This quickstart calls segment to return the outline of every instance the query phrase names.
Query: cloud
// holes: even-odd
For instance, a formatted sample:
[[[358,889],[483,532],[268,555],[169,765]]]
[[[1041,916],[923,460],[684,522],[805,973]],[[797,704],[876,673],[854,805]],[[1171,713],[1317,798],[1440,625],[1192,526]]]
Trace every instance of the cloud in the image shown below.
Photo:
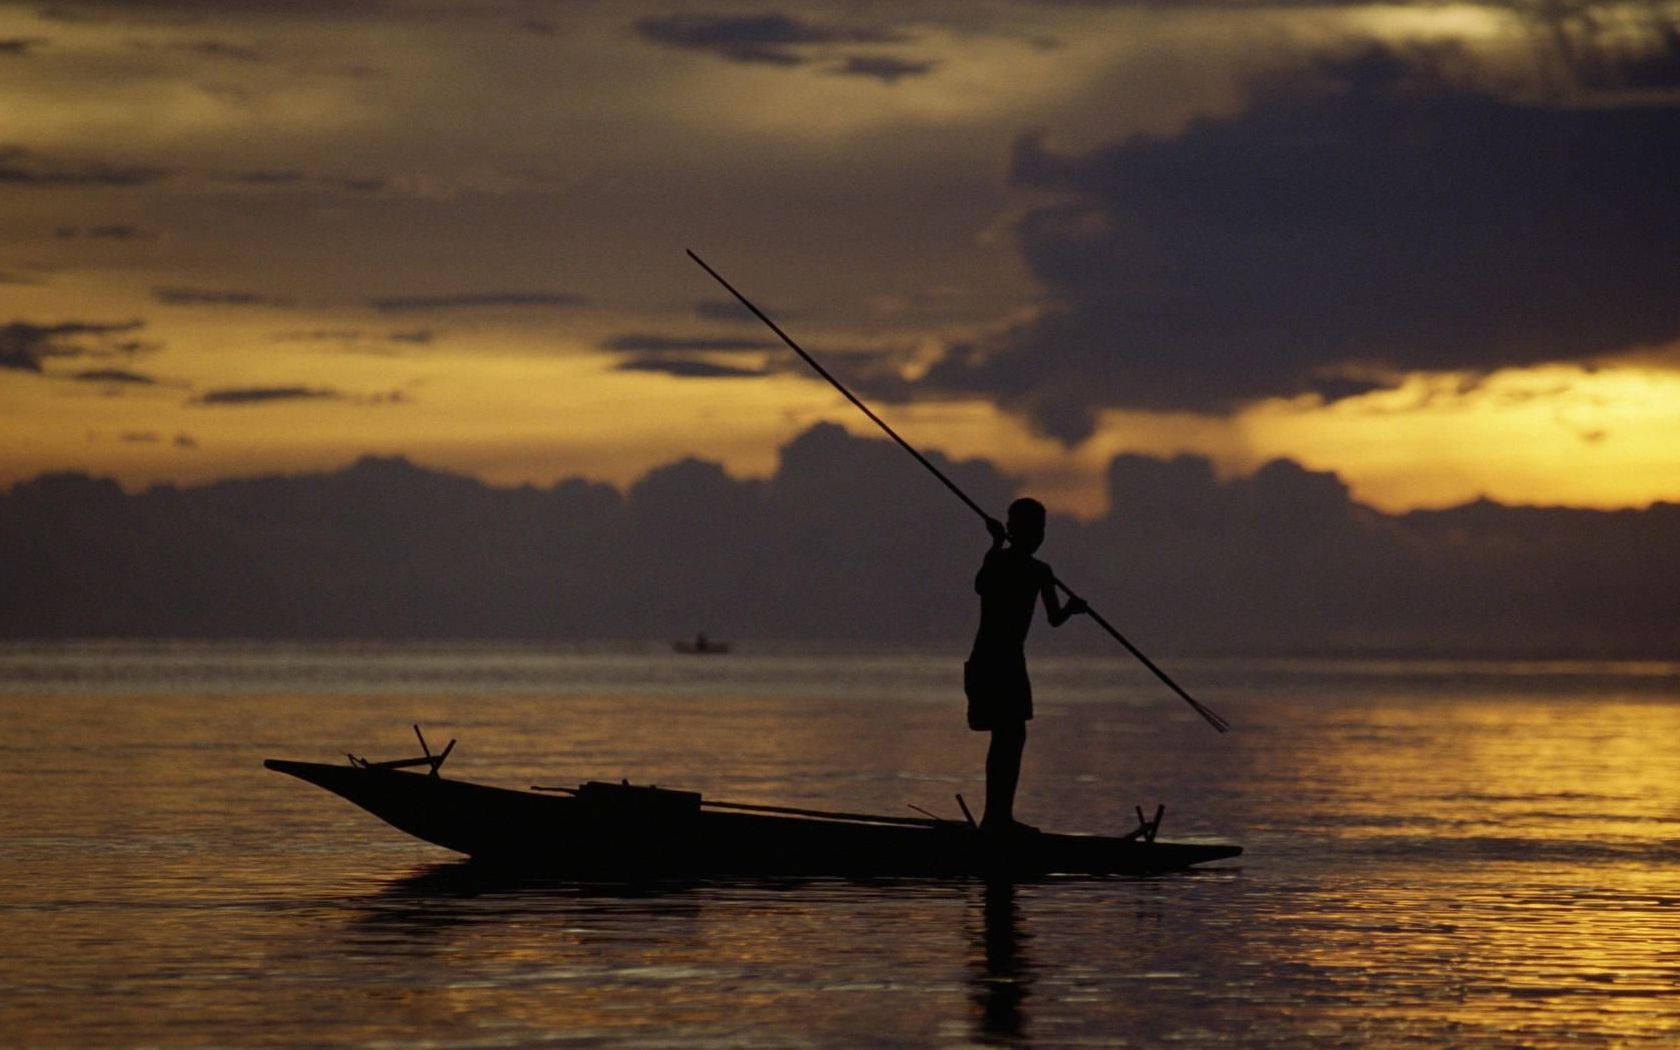
[[[407,348],[428,346],[436,341],[438,335],[429,328],[402,329],[382,332],[358,328],[315,328],[277,332],[274,337],[277,342],[325,344],[336,350],[382,355],[391,355],[405,352]]]
[[[264,61],[265,56],[257,50],[248,46],[215,39],[206,39],[181,43],[179,49],[190,53],[213,58],[230,60],[245,63],[256,63]]]
[[[156,235],[132,225],[124,224],[105,224],[87,227],[69,226],[60,226],[54,229],[54,237],[65,240],[80,238],[117,241],[134,240],[154,240]]]
[[[584,304],[587,300],[575,294],[554,292],[488,292],[433,295],[383,297],[370,300],[369,305],[378,310],[389,312],[507,307],[570,307]]]
[[[684,14],[645,18],[635,24],[636,32],[645,39],[668,46],[708,52],[733,62],[790,66],[802,65],[814,60],[808,49],[825,45],[865,43],[872,44],[900,42],[906,37],[895,31],[878,27],[821,23],[783,14],[770,13],[753,15]]]
[[[400,390],[369,394],[349,394],[336,389],[299,386],[221,388],[208,391],[190,400],[190,404],[215,407],[283,404],[291,402],[315,402],[330,401],[358,405],[385,405],[406,404],[410,402],[409,396]]]
[[[153,290],[154,298],[161,303],[174,306],[201,305],[231,306],[290,307],[294,302],[287,298],[247,291],[200,289],[181,287],[160,287]]]
[[[707,320],[738,322],[742,319],[744,309],[738,301],[732,298],[704,300],[694,304],[693,309],[697,317]],[[785,315],[785,311],[780,311],[780,315]]]
[[[345,396],[339,392],[331,389],[296,386],[262,387],[226,388],[208,391],[193,399],[193,403],[208,406],[248,405],[300,401],[340,400]]]
[[[1174,137],[1135,136],[1082,154],[1058,153],[1030,135],[1018,142],[1012,167],[1015,185],[1057,198],[1028,211],[1015,229],[1027,264],[1048,295],[1037,318],[971,344],[954,346],[920,383],[924,392],[989,396],[1068,444],[1090,434],[1095,411],[1107,407],[1223,413],[1255,399],[1313,393],[1331,399],[1390,384],[1407,369],[1472,371],[1554,360],[1579,360],[1680,335],[1680,179],[1680,106],[1612,104],[1578,107],[1512,100],[1465,84],[1450,73],[1459,56],[1369,47],[1260,84],[1247,108],[1231,116],[1196,120]]]
[[[137,341],[115,338],[143,327],[143,322],[136,320],[112,324],[74,321],[53,325],[38,325],[17,320],[0,327],[0,368],[41,373],[46,360],[54,358],[107,357],[135,353],[150,347]]]
[[[891,85],[902,78],[924,76],[932,72],[938,63],[934,61],[910,61],[882,55],[852,55],[831,71],[838,75],[870,77]]]
[[[788,442],[767,479],[734,479],[716,463],[690,458],[652,470],[624,493],[574,477],[547,488],[496,488],[394,459],[367,458],[332,474],[256,478],[126,495],[115,483],[73,474],[47,475],[0,492],[0,548],[39,552],[0,604],[0,635],[417,637],[680,637],[696,630],[749,640],[855,638],[943,646],[955,675],[977,612],[971,579],[988,542],[980,523],[896,446],[821,423]],[[1672,656],[1680,578],[1680,504],[1617,512],[1507,507],[1483,501],[1445,510],[1387,516],[1353,502],[1339,478],[1278,459],[1250,476],[1220,479],[1205,458],[1118,456],[1109,466],[1111,511],[1091,522],[1053,517],[1041,556],[1145,651],[1160,659],[1182,653],[1417,653],[1495,656]],[[987,461],[952,461],[930,449],[929,458],[982,506],[999,513],[1019,487]],[[1078,620],[1058,632],[1036,627],[1031,644],[1039,654],[1078,645],[1118,655],[1106,635]],[[137,429],[124,440],[160,444],[163,433]],[[112,591],[111,578],[149,582]]]
[[[654,334],[631,333],[613,337],[602,344],[603,349],[615,351],[643,353],[724,353],[758,351],[776,348],[782,344],[770,340],[750,337],[671,337]]]
[[[164,169],[135,165],[122,165],[101,161],[86,161],[70,163],[56,163],[39,161],[28,151],[16,146],[0,146],[0,184],[7,184],[38,187],[101,186],[121,187],[146,185],[166,178],[172,173]]]
[[[310,171],[294,168],[261,168],[241,171],[222,172],[211,177],[214,182],[256,190],[271,190],[312,189],[343,190],[358,194],[372,193],[390,188],[393,184],[392,179],[378,175],[347,176],[325,171]]]
[[[1536,34],[1549,41],[1555,61],[1566,71],[1574,89],[1584,92],[1646,92],[1670,95],[1680,86],[1680,26],[1675,9],[1654,3],[1604,3],[1593,0],[1575,0],[1571,2],[1535,5],[1522,11],[1522,16],[1533,23]]]
[[[14,37],[10,38],[0,38],[0,57],[9,56],[22,56],[30,54],[34,49],[47,42],[44,38],[33,38]]]
[[[369,334],[360,329],[348,328],[324,329],[297,330],[278,333],[275,337],[278,341],[295,342],[353,342],[369,338]]]
[[[207,176],[212,182],[254,191],[325,191],[329,192],[344,191],[359,195],[376,193],[402,185],[398,180],[379,174],[347,175],[326,170],[312,171],[298,168],[276,167],[220,172]],[[430,183],[407,180],[428,188]]]
[[[293,169],[273,170],[259,169],[235,173],[224,177],[224,181],[248,186],[287,186],[299,184],[305,180],[306,176],[304,172]]]
[[[131,444],[162,444],[166,438],[158,431],[126,431],[117,436],[119,442]],[[190,434],[178,433],[168,443],[178,449],[190,450],[198,448],[198,442]]]
[[[155,385],[157,381],[152,377],[130,371],[118,369],[95,369],[74,373],[69,377],[75,380],[92,383],[127,385]]]
[[[601,344],[603,349],[632,355],[615,366],[618,370],[661,373],[675,377],[704,379],[760,377],[766,373],[761,369],[721,363],[711,359],[715,355],[760,354],[781,344],[755,337],[733,336],[714,337],[696,336],[669,336],[646,333],[628,333],[611,338]]]
[[[614,367],[621,371],[637,371],[661,373],[682,378],[736,378],[757,377],[762,375],[761,371],[714,363],[698,359],[651,356],[638,356],[622,361]]]
[[[202,23],[214,16],[282,14],[292,16],[302,13],[318,13],[338,17],[353,13],[392,14],[405,6],[386,0],[55,0],[51,5],[42,5],[34,14],[42,20],[73,24],[111,24],[175,27]]]

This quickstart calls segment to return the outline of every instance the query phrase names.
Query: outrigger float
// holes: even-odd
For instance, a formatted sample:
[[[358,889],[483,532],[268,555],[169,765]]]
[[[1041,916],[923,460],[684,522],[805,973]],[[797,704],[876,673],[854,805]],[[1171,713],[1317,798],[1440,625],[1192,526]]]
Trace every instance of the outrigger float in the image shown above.
[[[416,725],[422,756],[378,762],[350,754],[345,765],[267,758],[265,767],[303,780],[338,795],[409,835],[499,868],[567,878],[639,881],[722,876],[827,876],[860,877],[937,876],[1156,875],[1241,855],[1238,845],[1166,843],[1156,839],[1165,806],[1148,819],[1138,809],[1139,826],[1120,837],[1026,831],[1001,836],[980,831],[959,794],[964,819],[876,815],[714,801],[696,792],[594,780],[577,787],[501,788],[441,777],[440,771],[456,740],[434,755]]]

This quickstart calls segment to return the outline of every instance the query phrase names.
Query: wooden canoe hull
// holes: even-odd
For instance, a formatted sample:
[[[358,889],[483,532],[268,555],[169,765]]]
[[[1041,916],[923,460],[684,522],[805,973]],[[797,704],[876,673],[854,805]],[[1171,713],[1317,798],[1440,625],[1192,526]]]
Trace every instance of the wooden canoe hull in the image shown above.
[[[847,818],[801,817],[705,809],[683,812],[634,804],[599,805],[579,796],[513,790],[400,770],[270,759],[263,764],[337,794],[411,836],[497,866],[581,878],[657,879],[735,875],[851,876],[856,877],[988,875],[1152,875],[1240,855],[1240,846],[1135,841],[1101,836],[1040,833],[998,839],[951,820],[908,825]]]

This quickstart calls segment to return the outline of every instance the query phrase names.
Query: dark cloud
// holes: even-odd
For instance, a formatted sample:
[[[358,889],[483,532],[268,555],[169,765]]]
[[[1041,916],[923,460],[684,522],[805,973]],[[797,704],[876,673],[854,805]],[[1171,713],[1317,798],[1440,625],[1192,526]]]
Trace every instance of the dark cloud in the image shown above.
[[[34,15],[44,20],[75,24],[120,24],[175,27],[203,24],[236,12],[243,15],[271,14],[289,16],[313,12],[332,15],[352,13],[389,14],[401,8],[388,0],[196,0],[54,0],[49,4],[41,5]]]
[[[217,289],[200,289],[181,287],[161,287],[153,290],[154,298],[160,303],[177,306],[190,305],[288,307],[293,306],[293,301],[287,298],[249,291]]]
[[[751,337],[674,337],[642,333],[630,333],[611,338],[601,345],[605,350],[640,353],[724,353],[772,350],[782,344],[770,340]],[[738,304],[735,316],[739,316]]]
[[[1680,526],[1680,505],[1657,505],[1642,513],[1507,507],[1483,501],[1449,509],[1393,516],[1353,503],[1339,478],[1278,459],[1251,476],[1219,481],[1206,459],[1185,456],[1168,461],[1123,455],[1110,464],[1110,513],[1077,533],[1064,560],[1116,609],[1148,610],[1146,639],[1159,637],[1167,647],[1202,644],[1247,649],[1299,646],[1310,650],[1519,655],[1658,652],[1671,644],[1680,561],[1661,531]]]
[[[124,224],[107,224],[86,227],[70,226],[59,226],[53,232],[57,238],[66,240],[81,238],[117,241],[154,239],[156,235],[132,225]]]
[[[215,39],[207,39],[182,43],[180,49],[197,55],[246,63],[256,63],[264,60],[264,55],[256,49],[248,46]]]
[[[7,326],[7,330],[0,330],[0,368],[39,373],[43,371],[39,349],[32,341],[12,339],[10,329],[16,326]]]
[[[1601,0],[1554,0],[1522,9],[1521,13],[1550,46],[1552,59],[1565,71],[1570,88],[1580,92],[1652,92],[1670,94],[1680,86],[1680,14],[1670,5],[1652,2],[1606,3]]]
[[[755,337],[731,336],[716,337],[690,336],[675,337],[645,333],[630,333],[611,338],[602,344],[603,349],[632,355],[616,366],[618,370],[662,373],[673,377],[709,379],[758,377],[765,374],[763,369],[720,363],[712,359],[716,355],[760,354],[781,344]]]
[[[331,401],[357,405],[390,405],[407,404],[411,400],[407,394],[400,390],[368,394],[350,394],[335,389],[297,386],[224,388],[208,391],[190,400],[190,404],[206,406],[235,406],[264,405],[304,401]]]
[[[366,459],[333,474],[245,479],[134,494],[82,475],[47,475],[0,493],[0,549],[34,551],[26,570],[0,560],[0,636],[681,637],[697,628],[751,640],[853,638],[945,645],[956,667],[974,624],[973,574],[988,542],[980,523],[897,447],[823,423],[787,443],[770,478],[736,480],[717,464],[691,458],[653,470],[624,492],[574,478],[548,488],[496,488],[394,459]],[[1206,459],[1119,456],[1108,469],[1112,510],[1090,523],[1053,516],[1041,556],[1145,651],[1159,658],[1196,652],[1672,657],[1680,581],[1680,504],[1617,512],[1507,507],[1482,501],[1451,509],[1388,516],[1353,502],[1340,479],[1279,459],[1250,476],[1220,480]],[[981,504],[998,514],[1019,487],[984,460],[954,462],[933,451],[929,458]],[[1034,631],[1034,647],[1116,649],[1095,627],[1077,621],[1062,631]]]
[[[278,332],[274,337],[277,341],[288,342],[333,344],[341,348],[381,353],[390,353],[398,349],[388,344],[399,344],[403,346],[424,346],[433,343],[437,337],[431,329],[421,328],[383,332],[371,331],[359,328],[319,328]]]
[[[0,146],[0,184],[41,187],[90,186],[126,187],[150,184],[168,177],[171,173],[163,169],[136,165],[120,165],[102,161],[56,162],[38,160],[28,151],[16,146]]]
[[[0,38],[0,56],[22,56],[28,54],[41,45],[48,42],[43,38],[30,38],[14,37],[12,38]]]
[[[282,170],[253,170],[236,173],[226,177],[226,181],[238,184],[254,186],[287,186],[301,183],[306,177],[302,171],[291,169]]]
[[[754,15],[682,14],[641,19],[634,25],[637,33],[646,39],[668,46],[710,52],[733,62],[796,66],[815,60],[808,49],[825,45],[894,43],[906,39],[901,33],[881,27],[821,23],[783,14],[769,13]]]
[[[696,316],[706,320],[715,320],[733,322],[739,322],[743,316],[743,308],[737,299],[716,299],[702,301],[695,303],[693,309]]]
[[[985,342],[957,347],[925,377],[924,391],[988,395],[1068,443],[1090,434],[1093,413],[1104,406],[1222,413],[1253,399],[1312,392],[1330,399],[1388,383],[1406,369],[1482,370],[1542,361],[1579,360],[1680,334],[1680,106],[1613,104],[1579,107],[1515,101],[1462,84],[1455,55],[1406,53],[1373,47],[1261,85],[1248,108],[1230,117],[1200,119],[1170,139],[1138,136],[1076,156],[1049,151],[1036,137],[1020,141],[1012,169],[1016,185],[1059,196],[1025,215],[1016,229],[1025,258],[1049,298],[1043,315]]]
[[[254,169],[217,175],[215,180],[226,184],[256,189],[284,190],[297,189],[333,191],[347,191],[358,194],[379,192],[390,187],[392,180],[380,175],[347,176],[323,171],[314,172],[290,168]]]
[[[291,342],[349,342],[362,340],[368,338],[368,333],[360,329],[348,328],[336,328],[332,329],[313,329],[282,332],[276,335],[277,340]]]
[[[129,431],[119,434],[118,439],[121,443],[135,444],[162,444],[166,439],[162,433],[155,431]],[[172,439],[168,439],[170,445],[176,448],[189,450],[197,448],[197,441],[189,435],[184,433],[178,433]]]
[[[74,373],[69,377],[78,381],[93,383],[123,385],[155,385],[157,381],[150,376],[122,369],[93,369]]]
[[[842,64],[834,68],[833,72],[839,75],[869,77],[891,84],[903,78],[929,75],[938,64],[933,61],[909,61],[881,55],[854,55],[848,57]]]
[[[17,320],[0,327],[0,368],[41,373],[46,360],[56,358],[107,357],[135,353],[151,347],[138,341],[116,338],[144,327],[142,321],[111,323],[69,322],[53,325],[38,325]]]
[[[551,292],[488,292],[433,295],[382,297],[370,300],[369,305],[378,310],[390,312],[507,307],[569,307],[581,305],[587,300],[575,294]]]
[[[210,406],[268,404],[282,402],[301,401],[339,400],[345,396],[339,392],[331,389],[296,386],[227,388],[208,391],[194,399],[192,403]]]
[[[757,377],[763,374],[758,370],[720,364],[704,360],[680,357],[648,356],[636,356],[621,362],[615,366],[617,370],[661,373],[682,378],[736,378]]]

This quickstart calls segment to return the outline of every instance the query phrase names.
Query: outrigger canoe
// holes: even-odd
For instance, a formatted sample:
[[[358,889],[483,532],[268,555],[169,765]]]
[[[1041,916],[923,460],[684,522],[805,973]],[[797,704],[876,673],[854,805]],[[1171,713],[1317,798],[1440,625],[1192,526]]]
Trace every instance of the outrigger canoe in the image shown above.
[[[1124,837],[1028,831],[1001,836],[981,832],[969,821],[846,813],[708,801],[698,793],[624,783],[588,782],[577,788],[510,789],[446,778],[437,772],[448,747],[438,756],[374,763],[352,755],[347,765],[268,758],[263,765],[333,792],[407,834],[496,867],[561,877],[642,880],[745,875],[877,877],[926,876],[1154,875],[1240,855],[1240,846],[1169,843],[1155,840],[1161,812]]]

